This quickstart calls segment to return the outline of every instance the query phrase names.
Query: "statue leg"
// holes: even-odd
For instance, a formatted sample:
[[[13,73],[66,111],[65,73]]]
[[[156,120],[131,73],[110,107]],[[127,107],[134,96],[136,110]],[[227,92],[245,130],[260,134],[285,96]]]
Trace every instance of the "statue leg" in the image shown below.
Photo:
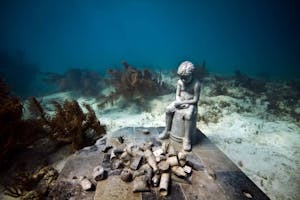
[[[163,132],[158,135],[159,139],[167,139],[169,137],[172,124],[173,113],[167,112],[166,115],[166,126]]]
[[[185,132],[183,140],[183,147],[184,151],[191,151],[192,147],[191,142],[192,133],[194,129],[193,125],[193,121],[191,120],[185,120]]]

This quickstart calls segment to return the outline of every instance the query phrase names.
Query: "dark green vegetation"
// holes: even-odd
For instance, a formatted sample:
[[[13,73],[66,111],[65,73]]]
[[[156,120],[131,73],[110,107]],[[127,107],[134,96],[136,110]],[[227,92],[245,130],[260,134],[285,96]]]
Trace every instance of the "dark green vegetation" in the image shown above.
[[[5,194],[14,197],[21,197],[21,199],[45,199],[53,188],[59,173],[53,168],[48,166],[51,161],[50,155],[54,154],[65,146],[70,146],[71,152],[75,151],[94,144],[96,140],[103,136],[106,132],[106,127],[100,123],[95,114],[94,110],[87,104],[83,105],[87,112],[83,112],[77,101],[66,101],[62,104],[52,100],[55,111],[53,115],[46,113],[36,98],[32,97],[28,100],[28,108],[31,114],[30,118],[26,119],[23,118],[23,110],[25,106],[21,102],[17,97],[11,95],[5,84],[0,79],[0,155],[1,171],[8,171],[3,179],[0,183],[5,187]]]
[[[98,105],[101,109],[104,105],[108,103],[113,103],[122,96],[128,102],[143,106],[143,104],[147,100],[154,98],[160,95],[166,94],[171,92],[174,88],[162,81],[162,77],[160,73],[153,72],[147,69],[140,70],[128,64],[127,62],[123,61],[123,70],[118,70],[110,69],[108,72],[110,77],[104,81],[109,85],[113,87],[113,91],[110,94],[102,96],[99,104]]]
[[[47,83],[54,84],[58,91],[74,91],[83,96],[96,97],[99,101],[98,107],[100,108],[104,107],[108,103],[112,104],[121,98],[124,98],[126,102],[134,103],[141,106],[144,105],[146,101],[157,96],[169,93],[175,89],[174,87],[169,85],[162,80],[162,75],[160,73],[146,69],[138,69],[128,64],[127,62],[122,61],[123,69],[109,69],[106,76],[101,75],[95,71],[79,69],[71,69],[63,74],[51,73],[44,73],[45,77],[43,80]],[[103,90],[109,88],[111,91],[107,94],[103,94]]]
[[[235,112],[240,113],[256,113],[258,117],[268,118],[273,117],[278,117],[281,119],[286,119],[300,123],[300,116],[299,112],[300,104],[299,100],[300,98],[300,82],[296,80],[292,81],[275,80],[271,80],[259,78],[254,78],[240,72],[241,71],[236,71],[234,75],[230,77],[219,76],[215,75],[205,77],[203,81],[203,96],[200,100],[200,106],[205,107],[205,113],[201,114],[198,120],[208,123],[210,122],[217,123],[224,113],[225,109],[227,114]]]
[[[55,115],[49,115],[45,113],[39,102],[33,97],[29,99],[29,109],[32,114],[32,118],[26,119],[22,119],[23,111],[23,105],[17,97],[11,96],[7,88],[1,80],[0,82],[0,143],[0,162],[8,158],[18,151],[21,151],[28,146],[33,144],[35,141],[46,137],[54,141],[57,145],[66,144],[72,144],[73,149],[76,150],[80,149],[86,146],[92,145],[97,139],[105,134],[105,126],[101,124],[92,108],[88,105],[84,105],[88,113],[84,113],[80,107],[77,101],[65,101],[63,105],[60,104],[54,101],[52,102],[55,108]]]

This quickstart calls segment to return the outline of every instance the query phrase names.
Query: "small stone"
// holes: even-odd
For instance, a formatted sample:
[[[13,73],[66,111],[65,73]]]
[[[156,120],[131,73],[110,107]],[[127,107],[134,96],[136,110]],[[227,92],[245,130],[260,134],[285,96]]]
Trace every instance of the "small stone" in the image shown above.
[[[206,170],[207,173],[211,179],[215,180],[217,178],[216,175],[215,171],[211,168],[209,167],[207,167]]]
[[[176,176],[181,177],[186,177],[187,175],[182,167],[174,166],[170,169],[172,169],[172,171]]]
[[[140,149],[144,151],[146,151],[148,148],[150,151],[153,145],[153,143],[151,142],[146,142],[148,143],[143,143],[141,147],[140,145]]]
[[[106,146],[105,146],[103,150],[102,151],[102,152],[106,153],[113,147],[110,145]]]
[[[190,166],[185,165],[183,168],[186,173],[189,174],[191,173],[192,169]]]
[[[122,136],[118,137],[117,138],[118,142],[121,144],[125,143],[124,142],[124,137]]]
[[[180,166],[184,167],[186,164],[186,160],[179,160],[179,162]]]
[[[146,135],[150,134],[150,131],[148,129],[144,129],[143,128],[142,133]]]
[[[111,170],[108,172],[108,176],[113,176],[120,175],[122,171],[122,169],[113,169],[115,170]]]
[[[116,160],[117,156],[113,151],[110,156],[110,161],[112,162],[115,158]]]
[[[107,141],[107,138],[105,137],[102,138],[97,140],[95,144],[96,145],[101,145],[99,146],[103,145],[106,145]]]
[[[110,160],[111,154],[105,153],[103,159],[102,163],[102,167],[105,169],[111,169],[111,164]]]
[[[147,149],[144,153],[145,157],[149,157],[154,155],[153,154],[151,150]]]
[[[263,187],[264,185],[262,178],[260,181],[260,186]]]
[[[238,161],[238,165],[241,167],[243,167],[243,162],[242,161]]]
[[[157,187],[159,185],[160,179],[160,175],[159,174],[155,174],[152,179],[153,185],[155,187]]]
[[[152,141],[153,146],[158,147],[162,145],[163,144],[154,137],[152,138],[150,138],[151,143]]]
[[[82,189],[86,191],[92,189],[92,183],[86,178],[82,179],[80,182],[81,187],[82,185]]]
[[[139,168],[141,163],[143,159],[143,157],[139,155],[138,155],[134,157],[132,162],[131,163],[130,168],[134,170],[137,170]]]
[[[119,155],[123,153],[125,151],[123,149],[117,148],[113,148],[113,153],[117,155]]]
[[[129,152],[124,151],[120,156],[120,159],[125,160],[130,160],[131,156],[127,153]]]
[[[242,139],[241,138],[237,138],[235,141],[235,143],[239,144],[242,143]]]
[[[166,156],[162,155],[155,157],[157,163],[162,162],[160,161],[165,161],[167,159]]]
[[[162,145],[162,147],[161,147],[163,151],[163,154],[166,154],[168,149],[169,143],[165,142],[163,142]]]
[[[106,178],[107,174],[107,173],[102,166],[98,166],[94,168],[93,173],[93,179],[96,181],[104,180]]]
[[[186,154],[182,152],[179,152],[178,155],[178,159],[181,160],[186,160]]]
[[[169,163],[165,161],[161,161],[158,165],[159,170],[162,172],[167,172],[168,171],[170,166]]]
[[[176,156],[177,155],[175,150],[173,146],[171,145],[169,145],[168,150],[168,154],[171,158],[171,156]]]
[[[162,154],[163,154],[163,150],[160,148],[154,151],[153,152],[154,156],[158,157],[159,156]]]
[[[114,159],[113,163],[112,164],[112,168],[115,169],[119,169],[123,167],[123,162],[122,161],[118,159]]]
[[[123,182],[128,182],[132,181],[133,177],[133,176],[130,170],[126,169],[125,169],[121,172],[120,176],[121,180],[125,181]]]
[[[204,169],[204,167],[200,160],[197,159],[191,156],[187,156],[186,160],[186,162],[187,160],[186,165],[191,166],[194,170],[199,171],[203,171]]]
[[[174,166],[178,166],[179,165],[178,161],[177,156],[173,156],[168,158],[167,157],[167,161],[171,167]]]
[[[150,189],[147,183],[147,177],[145,176],[141,176],[137,177],[134,181],[133,186],[133,191],[134,193],[139,192],[149,192],[150,190]]]
[[[129,146],[128,144],[124,150],[131,156],[134,156],[134,152],[133,154],[134,149],[136,149],[136,146],[133,144],[129,144]]]
[[[253,198],[251,194],[249,192],[243,191],[243,194],[246,198],[251,199]]]

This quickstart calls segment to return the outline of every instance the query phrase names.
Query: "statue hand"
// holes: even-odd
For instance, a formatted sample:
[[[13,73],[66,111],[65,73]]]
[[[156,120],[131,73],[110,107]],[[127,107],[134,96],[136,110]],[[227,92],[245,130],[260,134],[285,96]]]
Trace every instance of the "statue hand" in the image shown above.
[[[174,103],[175,108],[176,107],[177,108],[181,106],[183,104],[181,102],[177,101]]]

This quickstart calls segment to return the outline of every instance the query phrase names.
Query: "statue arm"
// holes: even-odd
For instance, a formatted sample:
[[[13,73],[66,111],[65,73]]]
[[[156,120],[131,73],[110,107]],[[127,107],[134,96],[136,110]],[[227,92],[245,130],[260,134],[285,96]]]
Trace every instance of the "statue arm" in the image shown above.
[[[180,101],[180,97],[181,85],[179,81],[178,81],[177,85],[176,94],[176,101]]]
[[[181,101],[180,103],[183,104],[197,104],[198,100],[199,102],[200,92],[200,84],[198,80],[195,84],[194,89],[194,94],[193,99]]]

